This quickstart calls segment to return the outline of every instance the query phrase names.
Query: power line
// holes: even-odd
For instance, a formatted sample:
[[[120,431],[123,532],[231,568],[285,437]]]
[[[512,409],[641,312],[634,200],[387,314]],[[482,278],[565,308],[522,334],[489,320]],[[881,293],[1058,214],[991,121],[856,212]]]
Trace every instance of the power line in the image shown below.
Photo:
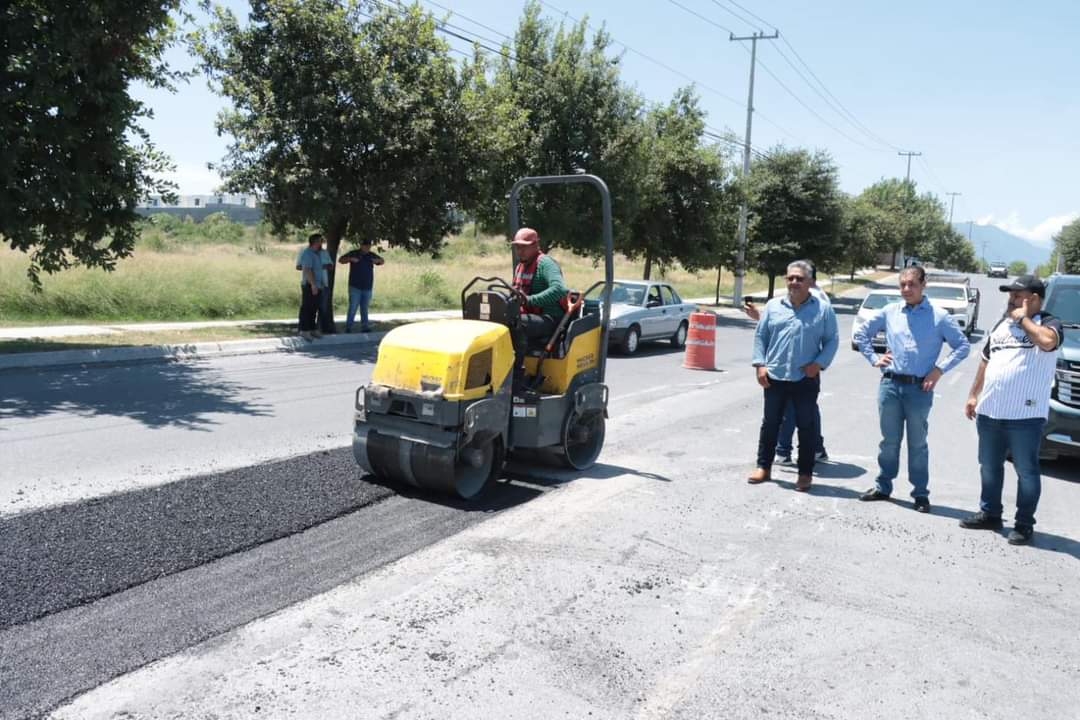
[[[849,110],[843,104],[828,88],[821,80],[805,60],[801,56],[795,48],[786,38],[782,38],[782,42],[788,47],[799,62],[816,81],[824,92],[829,96],[851,121],[857,127],[874,140],[894,150],[899,150],[900,148],[894,145],[872,131],[864,124]]]
[[[749,20],[744,16],[722,4],[719,0],[710,0],[722,10],[738,20],[760,31],[764,32],[764,28],[759,27],[753,22]]]
[[[700,13],[687,7],[676,0],[668,0],[668,2],[688,13],[713,26],[726,32],[731,35],[736,34],[733,30],[723,25]]]
[[[727,94],[669,65],[630,46],[609,33],[612,41],[648,61],[722,98],[727,101],[742,107],[743,103]],[[773,127],[786,137],[801,142],[799,136],[791,132],[768,117],[758,112],[757,114],[760,119]],[[561,15],[575,22],[581,22],[577,18],[546,0],[539,0],[541,4]],[[586,27],[593,29],[590,25],[586,22]]]
[[[541,72],[547,72],[544,68],[522,59],[507,50],[493,47],[480,41],[478,37],[490,43],[498,43],[491,40],[475,34],[471,31],[431,16],[436,25],[436,30],[444,34],[469,43],[473,46],[501,56],[506,59],[524,65]],[[376,6],[401,13],[409,11],[399,0],[390,0],[395,4],[391,6],[389,2],[382,2],[378,0],[371,0]],[[497,30],[491,29],[495,33],[506,36]],[[370,18],[373,16],[360,12],[366,17]],[[455,28],[459,33],[447,28]]]
[[[726,0],[732,5],[763,24],[768,27],[776,28],[776,25],[765,20],[750,10],[734,0]]]
[[[839,107],[839,103],[832,100],[821,91],[780,48],[776,46],[776,51],[786,63],[822,101],[842,119],[850,124],[858,131],[862,133],[874,143],[884,146],[890,150],[895,149],[891,144],[877,136],[855,120]],[[787,43],[790,49],[790,43]]]
[[[884,150],[872,147],[853,137],[831,123],[809,105],[783,82],[764,62],[759,60],[758,63],[783,90],[800,104],[805,109],[815,117],[823,124],[851,142],[867,150],[875,152],[884,152]]]
[[[946,186],[940,180],[933,171],[923,156],[918,156],[920,164],[921,164],[938,190],[945,194],[949,194],[944,191]]]
[[[703,135],[712,139],[727,143],[740,148],[746,148],[746,143],[736,137],[729,131],[721,131],[706,125]],[[757,148],[751,146],[750,151],[757,159],[769,159],[772,155]]]
[[[865,135],[874,143],[893,149],[899,149],[871,131],[838,101],[802,58],[792,44],[783,38],[784,43],[821,87],[824,93],[800,71],[798,67],[777,47],[778,52],[785,61],[815,93],[819,95],[826,104],[844,120],[854,126],[856,130]],[[763,61],[762,67],[788,94],[826,126],[855,144],[872,151],[885,151],[878,148],[871,147],[852,137],[829,122],[791,90]],[[667,0],[673,5],[715,27],[734,34],[729,28],[694,10],[687,7],[676,0]],[[775,27],[734,0],[726,1],[767,26]],[[753,26],[754,23],[728,8],[718,0],[710,0],[716,5],[730,14]]]
[[[619,40],[612,35],[611,39],[629,51],[656,65],[693,83],[731,103],[741,106],[742,102],[727,94],[700,81],[670,66],[663,62],[640,51]],[[581,22],[565,11],[544,0],[540,0],[541,4],[575,22]],[[593,29],[587,22],[586,27]]]
[[[422,0],[427,4],[441,9],[453,15],[455,15],[484,29],[501,36],[507,40],[512,40],[513,38],[497,29],[480,22],[460,12],[432,0]]]

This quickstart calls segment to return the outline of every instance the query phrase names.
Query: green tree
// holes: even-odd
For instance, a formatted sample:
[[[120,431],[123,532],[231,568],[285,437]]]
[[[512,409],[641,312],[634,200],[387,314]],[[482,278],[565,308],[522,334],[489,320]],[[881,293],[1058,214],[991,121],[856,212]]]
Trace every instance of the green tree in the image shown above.
[[[909,250],[914,242],[907,218],[910,208],[916,200],[913,184],[897,179],[884,179],[870,186],[861,193],[859,198],[881,212],[881,224],[879,228],[879,252],[892,254],[891,267],[896,268],[897,258],[901,249]]]
[[[733,242],[736,212],[731,170],[721,149],[715,145],[704,145],[705,116],[692,89],[678,90],[669,104],[651,109],[646,119],[647,132],[644,143],[645,169],[638,194],[639,202],[627,235],[619,246],[630,259],[645,258],[644,278],[649,280],[654,264],[664,269],[677,262],[690,271],[717,266],[719,257]]]
[[[842,200],[842,215],[840,229],[840,236],[844,266],[848,271],[852,280],[860,268],[875,266],[888,240],[889,220],[887,213],[862,197],[844,196]]]
[[[1054,269],[1056,269],[1057,261],[1056,254],[1060,253],[1064,258],[1064,272],[1071,274],[1080,273],[1080,219],[1077,219],[1063,228],[1054,238],[1055,246]]]
[[[118,259],[131,255],[138,232],[139,217],[134,208],[146,194],[156,193],[172,199],[175,186],[158,176],[172,167],[167,158],[154,148],[139,121],[151,112],[129,94],[132,80],[157,88],[170,88],[182,76],[168,68],[162,58],[177,29],[172,13],[180,7],[180,0],[161,0],[139,3],[117,0],[60,3],[46,0],[20,0],[0,8],[0,45],[5,55],[0,70],[0,235],[12,248],[31,254],[29,277],[40,288],[40,272],[52,273],[78,264],[112,270]]]
[[[369,16],[361,4],[347,0],[252,0],[250,22],[243,27],[229,9],[216,6],[210,26],[196,35],[193,45],[214,86],[233,106],[219,115],[218,129],[234,138],[221,167],[227,191],[260,192],[275,233],[289,226],[316,226],[323,231],[330,254],[336,258],[343,237],[372,238],[415,252],[438,252],[445,235],[458,227],[451,208],[467,198],[467,169],[471,163],[461,82],[445,43],[436,36],[436,22],[418,7],[396,8],[381,5]]]
[[[484,227],[495,232],[507,231],[507,190],[520,176],[590,172],[603,178],[612,192],[616,238],[622,238],[638,207],[637,191],[644,171],[642,105],[639,95],[620,81],[620,59],[610,53],[612,40],[601,30],[588,39],[586,19],[566,27],[543,18],[539,1],[528,1],[513,40],[503,46],[503,56],[490,65],[479,59],[466,69],[468,87],[466,94],[482,161],[476,166],[472,181],[476,191],[474,210]],[[562,246],[588,253],[599,253],[602,242],[600,204],[592,187],[575,186],[531,189],[521,197],[522,221],[538,228],[545,246]]]
[[[1026,261],[1017,260],[1010,263],[1008,267],[1008,271],[1010,275],[1023,275],[1028,273],[1028,268]]]
[[[769,278],[769,296],[773,296],[776,277],[784,272],[789,262],[802,258],[811,259],[822,271],[835,269],[843,256],[841,231],[842,211],[842,196],[838,190],[837,169],[831,158],[824,152],[776,148],[753,166],[745,186],[751,214],[748,235],[750,262]]]

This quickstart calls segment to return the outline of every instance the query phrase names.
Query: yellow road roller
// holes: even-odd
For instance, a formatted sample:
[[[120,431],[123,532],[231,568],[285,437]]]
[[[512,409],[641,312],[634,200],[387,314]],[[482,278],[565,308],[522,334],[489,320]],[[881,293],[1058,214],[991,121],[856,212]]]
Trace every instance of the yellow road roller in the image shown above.
[[[607,355],[611,288],[613,280],[613,245],[610,196],[604,181],[593,175],[527,177],[518,181],[510,191],[511,236],[519,228],[519,195],[525,187],[585,183],[597,188],[601,197],[606,258],[604,279],[588,291],[597,298],[588,302],[576,295],[554,336],[541,345],[529,345],[518,331],[523,297],[501,278],[475,278],[461,291],[462,319],[417,322],[391,330],[382,340],[370,383],[356,390],[353,454],[360,468],[381,481],[397,482],[466,499],[476,495],[498,476],[509,456],[530,463],[553,458],[569,468],[584,470],[594,464],[603,446],[609,392],[604,380]],[[518,351],[524,356],[523,368],[515,370]]]

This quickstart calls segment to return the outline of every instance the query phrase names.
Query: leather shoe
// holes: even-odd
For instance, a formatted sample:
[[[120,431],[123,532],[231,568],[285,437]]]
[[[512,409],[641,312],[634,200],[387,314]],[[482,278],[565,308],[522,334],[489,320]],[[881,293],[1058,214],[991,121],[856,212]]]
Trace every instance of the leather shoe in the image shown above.
[[[751,484],[759,484],[771,480],[770,470],[763,468],[756,468],[746,481]]]
[[[962,518],[959,523],[962,528],[969,529],[979,529],[1000,530],[1003,525],[1002,519],[1000,515],[992,515],[983,511],[980,511],[972,515]]]
[[[931,506],[927,497],[918,497],[914,499],[914,509],[919,512],[924,513],[929,513],[931,510]]]
[[[812,483],[812,476],[808,474],[799,474],[795,487],[795,491],[806,492],[810,490]]]
[[[875,487],[863,493],[859,498],[862,501],[880,501],[889,499],[890,495],[884,493]]]

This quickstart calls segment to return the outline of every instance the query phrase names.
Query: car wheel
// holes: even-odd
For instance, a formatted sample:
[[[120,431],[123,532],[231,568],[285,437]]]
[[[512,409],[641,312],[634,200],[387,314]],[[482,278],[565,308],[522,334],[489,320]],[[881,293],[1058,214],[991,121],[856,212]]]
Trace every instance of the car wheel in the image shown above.
[[[623,353],[627,355],[633,355],[638,350],[640,342],[640,330],[638,326],[632,325],[628,330],[623,340],[620,348]]]
[[[673,347],[677,349],[680,349],[684,347],[686,342],[688,331],[688,323],[684,320],[679,326],[675,334],[671,337],[670,342]]]

